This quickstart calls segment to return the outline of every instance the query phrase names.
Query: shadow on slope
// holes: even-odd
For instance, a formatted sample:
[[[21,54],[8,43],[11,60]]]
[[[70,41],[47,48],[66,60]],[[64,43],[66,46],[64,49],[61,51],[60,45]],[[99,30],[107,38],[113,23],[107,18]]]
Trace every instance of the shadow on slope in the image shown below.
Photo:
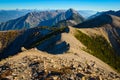
[[[62,41],[64,42],[59,41],[61,40],[61,34],[57,34],[59,35],[53,36],[40,44],[37,48],[40,50],[53,54],[61,54],[69,50],[69,44],[66,43],[68,42]]]
[[[67,51],[68,49],[69,51],[69,44],[68,44],[65,42],[60,42],[59,44],[56,42],[59,42],[61,38],[61,33],[65,32],[69,32],[69,31],[68,27],[55,28],[45,27],[35,27],[37,28],[32,28],[24,31],[23,34],[19,35],[16,39],[7,46],[8,47],[4,49],[2,53],[0,53],[0,59],[2,59],[6,58],[10,56],[12,56],[20,52],[21,52],[21,47],[25,47],[26,49],[30,49],[36,47],[40,50],[45,51],[52,54],[61,54]]]

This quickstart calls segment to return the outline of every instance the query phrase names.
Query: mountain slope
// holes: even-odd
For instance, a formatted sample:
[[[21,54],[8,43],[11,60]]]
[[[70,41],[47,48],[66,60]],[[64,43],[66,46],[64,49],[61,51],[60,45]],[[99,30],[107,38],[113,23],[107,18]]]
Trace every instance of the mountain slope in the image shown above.
[[[0,48],[0,54],[3,50],[3,49],[7,48],[5,47],[8,46],[13,40],[14,42],[15,38],[21,34],[22,34],[23,31],[10,31],[6,32],[2,31],[1,33],[0,31],[0,45],[1,43]]]
[[[112,22],[112,17],[109,15],[102,15],[95,17],[95,18],[87,20],[82,23],[75,26],[75,27],[84,28],[88,28],[97,27],[101,27],[103,25],[107,24],[111,24]]]
[[[0,30],[13,30],[26,29],[35,27],[40,26],[57,26],[55,25],[61,21],[66,20],[68,20],[74,17],[74,15],[79,16],[77,22],[75,21],[77,20],[71,19],[77,24],[81,23],[84,19],[79,13],[76,13],[78,12],[72,9],[70,9],[64,12],[65,11],[58,11],[60,10],[54,11],[49,11],[37,12],[33,12],[29,13],[26,15],[17,19],[8,21],[9,22],[1,23],[0,26]],[[81,21],[78,21],[79,20]]]
[[[120,17],[120,11],[114,11],[110,10],[110,11],[103,12],[100,14],[105,14],[112,15]]]
[[[120,17],[115,16],[111,15],[101,15],[99,16],[84,22],[74,27],[85,28],[101,28],[105,31],[108,36],[108,38],[110,42],[115,49],[118,54],[120,54],[119,52],[120,48],[120,40],[119,42],[120,38]]]
[[[97,79],[97,80],[101,79],[105,80],[104,79],[110,80],[111,79],[120,79],[119,74],[114,71],[113,69],[103,62],[97,58],[82,50],[83,47],[86,47],[81,43],[74,37],[74,33],[76,32],[76,29],[71,27],[69,27],[70,29],[69,33],[62,33],[61,40],[60,40],[56,43],[58,44],[63,41],[65,41],[70,45],[70,49],[64,54],[60,54],[56,55],[49,54],[45,52],[40,51],[35,48],[28,50],[25,51],[9,58],[0,62],[0,64],[2,67],[6,66],[8,67],[7,71],[6,69],[3,71],[1,68],[1,73],[2,75],[6,74],[5,72],[10,71],[8,72],[12,72],[5,76],[0,76],[0,78],[6,78],[10,79],[14,78],[14,75],[11,74],[15,74],[16,78],[16,79],[20,80],[21,78],[24,79],[62,79]],[[42,77],[45,76],[47,77]],[[29,78],[28,76],[29,74]]]
[[[94,55],[107,63],[113,67],[117,70],[120,71],[119,65],[120,65],[120,37],[120,17],[118,17],[113,15],[109,15],[103,14],[105,15],[101,15],[94,18],[86,21],[74,27],[81,28],[82,28],[81,31],[86,34],[90,36],[87,36],[83,34],[80,32],[79,32],[80,34],[76,36],[81,42],[82,40],[82,44],[83,42],[84,44],[89,50],[86,50],[93,55]],[[86,38],[79,38],[80,36],[84,37]],[[108,44],[105,40],[104,42],[105,38],[108,42]],[[100,56],[105,56],[103,57]],[[106,50],[105,48],[106,46]]]
[[[25,30],[23,30],[16,32],[18,31],[13,31],[19,34],[21,35],[15,35],[14,33],[15,37],[13,35],[13,37],[9,37],[9,35],[12,36],[9,34],[12,34],[13,33],[8,31],[7,33],[6,31],[4,32],[8,34],[5,34],[8,36],[6,41],[5,41],[4,40],[6,39],[3,39],[7,37],[3,35],[1,36],[0,36],[1,38],[2,36],[1,41],[4,41],[4,42],[2,42],[0,43],[6,47],[2,48],[1,47],[0,59],[4,59],[5,58],[13,55],[16,54],[21,51],[21,48],[24,47],[28,49],[39,46],[38,48],[41,50],[45,51],[49,51],[47,50],[46,50],[49,44],[50,46],[53,42],[54,44],[56,40],[57,42],[61,37],[61,33],[64,32],[68,32],[68,28],[66,27],[55,28],[53,27],[54,28],[44,27],[37,27],[29,29]],[[67,50],[67,45],[64,41],[64,46],[66,46],[66,49],[64,50]],[[6,43],[7,43],[7,45],[3,44]],[[1,34],[3,34],[2,31]]]

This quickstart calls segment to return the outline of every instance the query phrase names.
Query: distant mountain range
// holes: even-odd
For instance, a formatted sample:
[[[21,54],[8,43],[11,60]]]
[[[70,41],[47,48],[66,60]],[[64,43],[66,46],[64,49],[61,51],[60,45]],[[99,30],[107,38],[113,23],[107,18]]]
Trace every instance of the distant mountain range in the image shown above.
[[[14,10],[0,10],[0,23],[3,22],[5,22],[9,20],[18,18],[27,14],[28,13],[33,12],[37,12],[50,11],[48,12],[60,11],[64,12],[67,10],[38,10],[34,9],[36,10],[32,9],[34,10],[30,9],[32,10],[22,9],[20,10],[18,9]],[[95,14],[96,12],[97,14],[97,11],[87,10],[78,10],[78,13],[84,17],[85,18],[91,17],[90,16]]]
[[[78,10],[79,14],[81,14],[84,18],[88,19],[87,18],[97,13],[97,11],[87,10]]]
[[[94,18],[100,15],[104,14],[108,14],[118,16],[120,17],[120,10],[118,11],[113,11],[111,10],[109,11],[97,12],[97,13],[92,15],[87,18],[89,19]]]
[[[57,26],[58,23],[65,20],[72,20],[68,22],[73,24],[71,25],[75,25],[80,23],[84,21],[84,18],[76,11],[72,9],[70,9],[66,11],[58,11],[60,10],[54,11],[49,11],[35,12],[31,12],[27,14],[26,15],[16,19],[12,20],[10,20],[6,22],[0,24],[0,30],[13,30],[26,29],[35,27],[40,26],[50,26],[48,27],[52,26],[50,27],[54,26]],[[64,26],[69,26],[67,25],[66,25]]]
[[[26,14],[33,11],[34,10],[0,10],[0,23],[3,22],[5,22],[9,20],[18,18],[25,15]]]

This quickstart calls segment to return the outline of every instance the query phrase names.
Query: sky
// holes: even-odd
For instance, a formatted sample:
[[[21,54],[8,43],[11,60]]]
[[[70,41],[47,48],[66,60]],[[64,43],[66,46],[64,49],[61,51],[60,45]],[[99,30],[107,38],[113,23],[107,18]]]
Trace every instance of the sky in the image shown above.
[[[91,10],[98,11],[113,10],[120,10],[120,0],[0,0],[0,9],[10,10],[13,9],[39,9],[44,10],[59,9],[67,9],[72,8],[78,10]]]

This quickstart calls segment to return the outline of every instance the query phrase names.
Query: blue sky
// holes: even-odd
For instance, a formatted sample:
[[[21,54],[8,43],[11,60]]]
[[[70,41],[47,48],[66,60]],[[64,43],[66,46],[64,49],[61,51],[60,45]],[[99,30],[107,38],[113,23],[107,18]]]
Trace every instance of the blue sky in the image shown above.
[[[120,0],[0,0],[0,9],[8,9],[6,10],[11,9],[18,9],[16,8],[21,9],[43,9],[41,10],[48,9],[67,9],[72,8],[78,10],[95,10],[99,11],[108,10],[120,10],[120,5],[119,7],[120,3]]]

